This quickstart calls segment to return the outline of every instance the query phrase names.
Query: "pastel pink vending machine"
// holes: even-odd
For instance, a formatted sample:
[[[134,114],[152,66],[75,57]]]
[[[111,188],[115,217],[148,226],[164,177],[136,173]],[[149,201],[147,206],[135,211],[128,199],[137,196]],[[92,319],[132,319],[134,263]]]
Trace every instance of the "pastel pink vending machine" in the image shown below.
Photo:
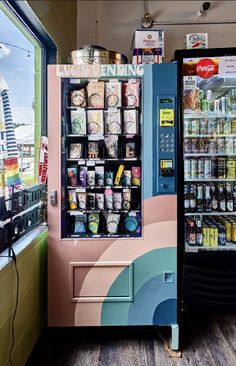
[[[178,350],[177,261],[177,195],[176,164],[177,66],[173,64],[156,65],[50,65],[48,85],[49,171],[48,189],[49,195],[48,221],[49,227],[48,250],[48,326],[114,326],[151,325],[170,326],[172,331],[172,349]]]

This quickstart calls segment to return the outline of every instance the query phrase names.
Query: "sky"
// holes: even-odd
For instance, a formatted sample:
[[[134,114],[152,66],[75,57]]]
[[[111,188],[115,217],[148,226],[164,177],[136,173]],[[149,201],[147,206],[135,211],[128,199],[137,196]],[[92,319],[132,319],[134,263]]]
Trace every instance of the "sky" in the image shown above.
[[[34,47],[27,39],[0,9],[0,74],[2,75],[6,82],[10,91],[9,96],[12,110],[13,122],[16,123],[34,124],[34,111],[32,107],[32,104],[34,100]],[[23,48],[30,51],[30,57],[28,57],[28,52],[8,45],[1,44],[1,42],[6,43]]]

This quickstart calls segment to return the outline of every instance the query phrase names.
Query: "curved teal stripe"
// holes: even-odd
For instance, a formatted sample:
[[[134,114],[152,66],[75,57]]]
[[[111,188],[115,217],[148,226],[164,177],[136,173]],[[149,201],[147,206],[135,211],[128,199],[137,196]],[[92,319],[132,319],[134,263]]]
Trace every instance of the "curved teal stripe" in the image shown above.
[[[134,266],[134,284],[133,282],[134,299],[132,303],[128,302],[112,302],[108,300],[103,302],[101,317],[101,325],[128,325],[129,307],[137,302],[136,297],[137,292],[151,279],[158,276],[162,276],[164,271],[170,271],[177,272],[177,247],[169,247],[154,250],[149,252],[138,258],[133,262]],[[122,292],[121,290],[124,286],[124,282],[127,277],[127,268],[117,277],[107,294],[107,298],[115,297],[117,293]],[[174,299],[177,295],[176,285],[173,289],[173,293],[171,297]],[[157,298],[155,307],[149,317],[153,317],[153,313],[159,302]],[[141,318],[137,324],[144,324]],[[158,290],[155,286],[154,291]]]

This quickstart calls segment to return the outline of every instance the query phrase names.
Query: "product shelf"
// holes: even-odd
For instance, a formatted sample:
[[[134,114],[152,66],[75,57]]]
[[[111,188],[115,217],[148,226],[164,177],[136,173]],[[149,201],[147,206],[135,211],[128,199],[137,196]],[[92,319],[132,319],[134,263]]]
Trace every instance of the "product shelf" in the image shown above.
[[[138,213],[142,211],[138,210],[104,210],[106,209],[102,210],[86,210],[80,209],[82,210],[75,209],[77,210],[69,210],[66,212],[73,216],[79,215],[84,213]]]
[[[187,243],[185,243],[185,252],[192,253],[196,253],[206,251],[236,251],[236,243],[228,242],[227,242],[225,246],[192,246]]]
[[[234,211],[232,212],[200,212],[188,213],[184,213],[185,216],[236,216],[236,212]]]
[[[184,153],[184,157],[209,157],[207,156],[212,157],[218,156],[229,157],[236,156],[236,153],[207,153]]]
[[[184,118],[187,119],[191,119],[196,118],[194,119],[209,118],[218,118],[216,119],[223,118],[236,118],[236,114],[224,114],[220,112],[216,113],[214,112],[206,111],[203,113],[184,113]]]
[[[137,158],[106,158],[91,158],[93,159],[86,158],[82,159],[84,158],[74,159],[68,158],[67,161],[78,162],[84,161],[86,162],[90,162],[94,161],[96,162],[107,161],[111,162],[128,161],[138,161],[141,159]]]
[[[203,138],[201,137],[206,138],[214,138],[231,137],[236,137],[236,134],[232,134],[234,133],[230,134],[192,134],[184,135],[184,138]]]
[[[123,186],[119,185],[115,186],[113,185],[111,186],[107,185],[105,186],[75,186],[77,187],[71,186],[67,186],[67,189],[75,189],[79,192],[80,191],[85,191],[87,189],[91,190],[96,189],[103,189],[101,190],[108,189],[141,189],[141,186]]]
[[[236,181],[236,177],[235,179],[223,178],[206,178],[204,179],[192,178],[190,179],[186,179],[183,181],[188,182],[234,182]]]

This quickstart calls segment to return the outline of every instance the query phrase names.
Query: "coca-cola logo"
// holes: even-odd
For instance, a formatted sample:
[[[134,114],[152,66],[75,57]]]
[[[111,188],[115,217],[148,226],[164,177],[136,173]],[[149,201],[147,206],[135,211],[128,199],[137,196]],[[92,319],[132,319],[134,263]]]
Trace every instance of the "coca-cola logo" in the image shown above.
[[[206,58],[199,61],[196,66],[196,71],[198,75],[202,78],[209,78],[216,74],[217,70],[217,66],[214,62],[213,60]]]

